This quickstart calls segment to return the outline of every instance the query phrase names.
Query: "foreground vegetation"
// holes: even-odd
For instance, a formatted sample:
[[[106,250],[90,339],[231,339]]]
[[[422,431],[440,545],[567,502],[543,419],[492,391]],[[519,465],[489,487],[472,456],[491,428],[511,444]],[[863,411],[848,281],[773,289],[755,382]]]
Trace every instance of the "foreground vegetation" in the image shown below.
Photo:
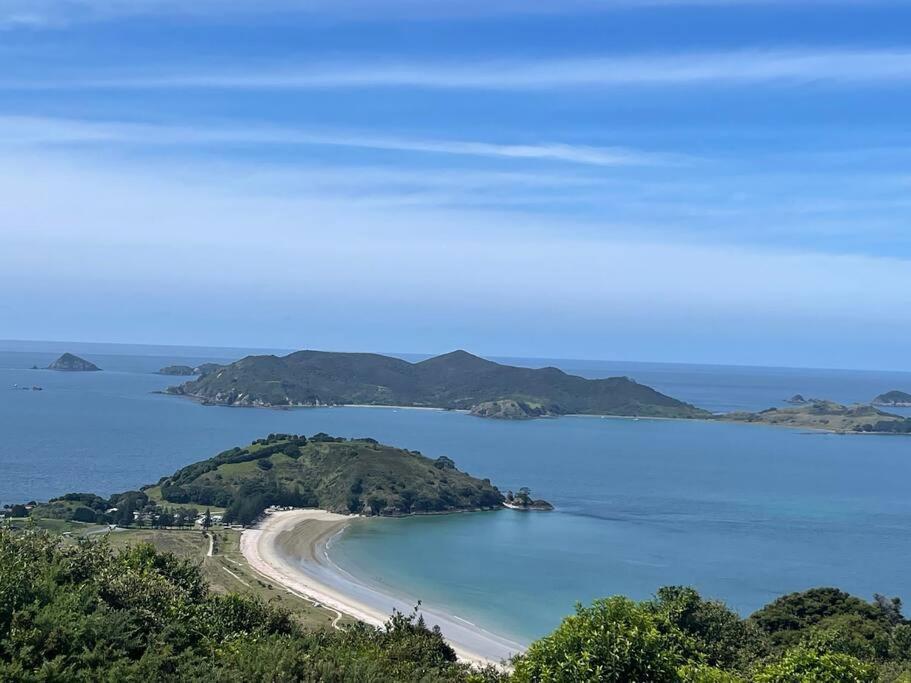
[[[615,596],[578,609],[549,636],[537,641],[507,670],[473,668],[459,662],[438,631],[428,628],[414,615],[394,615],[382,630],[355,623],[334,628],[306,628],[290,611],[253,594],[217,593],[208,585],[200,559],[188,560],[115,534],[119,548],[106,541],[70,541],[41,532],[0,530],[0,681],[348,681],[542,682],[635,681],[711,683],[847,682],[894,683],[911,681],[911,625],[902,616],[900,602],[878,596],[872,604],[833,589],[823,588],[782,597],[745,620],[720,603],[705,600],[690,588],[662,588],[654,599],[642,603]],[[187,536],[193,532],[154,532],[153,540],[169,533]]]

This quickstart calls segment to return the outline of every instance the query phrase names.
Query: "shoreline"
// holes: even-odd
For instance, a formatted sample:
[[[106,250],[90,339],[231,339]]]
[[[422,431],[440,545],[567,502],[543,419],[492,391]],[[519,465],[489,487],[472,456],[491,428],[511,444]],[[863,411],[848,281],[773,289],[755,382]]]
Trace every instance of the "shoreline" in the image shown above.
[[[526,419],[507,420],[485,417],[480,418],[503,422],[524,422],[543,419],[557,419],[562,417],[596,419],[643,421],[679,421],[761,425],[778,428],[783,428],[838,435],[907,436],[907,434],[887,431],[857,431],[845,429],[836,429],[813,425],[785,424],[735,419],[729,417],[730,413],[714,413],[708,416],[682,417],[603,414],[567,413],[566,414],[542,416]],[[471,414],[469,409],[455,409],[426,406],[410,406],[379,404],[343,404],[309,405],[300,404],[286,405],[251,405],[214,402],[192,394],[178,394],[163,390],[150,393],[185,398],[207,407],[248,408],[285,411],[303,409],[336,408],[363,408],[446,412],[450,413]]]
[[[392,614],[394,608],[408,615],[414,606],[407,600],[386,594],[345,572],[330,560],[327,550],[328,545],[356,517],[312,509],[271,512],[254,528],[245,530],[241,536],[240,548],[250,567],[292,592],[376,627],[382,626]],[[523,645],[489,632],[461,618],[421,606],[420,612],[429,626],[438,625],[446,638],[461,660],[480,665],[499,664],[525,649]]]

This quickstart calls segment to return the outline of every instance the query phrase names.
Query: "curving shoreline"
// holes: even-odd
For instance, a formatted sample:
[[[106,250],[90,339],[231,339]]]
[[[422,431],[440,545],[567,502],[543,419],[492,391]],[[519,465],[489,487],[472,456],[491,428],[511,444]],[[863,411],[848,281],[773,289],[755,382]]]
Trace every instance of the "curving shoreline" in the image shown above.
[[[412,610],[413,604],[382,592],[361,582],[331,562],[326,547],[331,538],[342,531],[354,517],[312,509],[272,512],[255,528],[244,530],[240,543],[240,549],[249,564],[260,573],[289,590],[371,625],[382,626],[395,609],[408,614]],[[438,625],[449,643],[463,660],[479,664],[500,663],[524,649],[522,645],[484,630],[458,617],[422,608],[421,613],[429,626]]]

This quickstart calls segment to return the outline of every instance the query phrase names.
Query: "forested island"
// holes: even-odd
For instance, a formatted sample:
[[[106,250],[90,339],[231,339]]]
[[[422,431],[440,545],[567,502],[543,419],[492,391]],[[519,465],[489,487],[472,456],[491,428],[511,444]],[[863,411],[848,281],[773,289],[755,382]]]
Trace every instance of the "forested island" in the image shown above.
[[[80,372],[87,372],[100,371],[99,367],[92,363],[71,353],[64,353],[56,360],[48,366],[48,369],[61,371]]]
[[[390,516],[423,513],[491,509],[501,505],[505,497],[487,479],[481,480],[459,471],[448,457],[428,458],[417,452],[387,446],[369,438],[351,440],[320,434],[309,436],[273,434],[244,448],[233,448],[214,457],[191,465],[160,481],[153,491],[165,502],[227,508],[226,520],[246,524],[252,522],[267,506],[315,507],[334,512]]]
[[[349,439],[322,434],[312,435],[271,434],[243,448],[236,447],[183,468],[138,491],[126,491],[105,498],[92,493],[70,493],[43,503],[14,505],[16,516],[129,526],[139,519],[151,526],[191,525],[204,508],[225,509],[224,522],[251,525],[269,506],[310,507],[346,514],[389,516],[493,509],[501,507],[506,497],[487,479],[478,479],[460,471],[449,457],[428,458],[417,452],[384,445],[371,438]]]
[[[895,390],[878,395],[872,402],[875,406],[895,407],[911,407],[911,393]]]
[[[785,408],[771,408],[757,412],[738,412],[719,415],[716,419],[728,421],[758,423],[780,426],[819,429],[842,433],[862,433],[907,434],[911,433],[911,419],[885,412],[869,405],[857,405],[847,406],[831,401],[810,399],[797,406]]]
[[[272,355],[250,356],[169,390],[170,393],[220,405],[275,407],[351,405],[384,405],[468,410],[479,416],[509,419],[574,414],[692,418],[710,416],[708,412],[670,397],[625,377],[588,379],[568,374],[554,367],[534,369],[499,364],[462,351],[457,351],[415,363],[377,354],[300,351],[281,357]]]

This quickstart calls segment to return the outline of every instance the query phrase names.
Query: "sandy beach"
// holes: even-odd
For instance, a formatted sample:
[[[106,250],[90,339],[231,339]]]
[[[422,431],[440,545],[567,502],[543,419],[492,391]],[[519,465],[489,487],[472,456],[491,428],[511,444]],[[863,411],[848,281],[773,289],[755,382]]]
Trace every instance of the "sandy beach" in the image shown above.
[[[242,553],[253,568],[273,581],[316,602],[374,626],[381,626],[395,609],[409,614],[414,605],[364,584],[332,563],[326,552],[326,543],[354,518],[320,510],[307,509],[275,512],[267,515],[256,528],[245,530],[240,543]],[[523,649],[521,645],[486,631],[458,617],[438,612],[426,605],[420,610],[429,626],[437,625],[461,659],[480,664],[499,663]]]

